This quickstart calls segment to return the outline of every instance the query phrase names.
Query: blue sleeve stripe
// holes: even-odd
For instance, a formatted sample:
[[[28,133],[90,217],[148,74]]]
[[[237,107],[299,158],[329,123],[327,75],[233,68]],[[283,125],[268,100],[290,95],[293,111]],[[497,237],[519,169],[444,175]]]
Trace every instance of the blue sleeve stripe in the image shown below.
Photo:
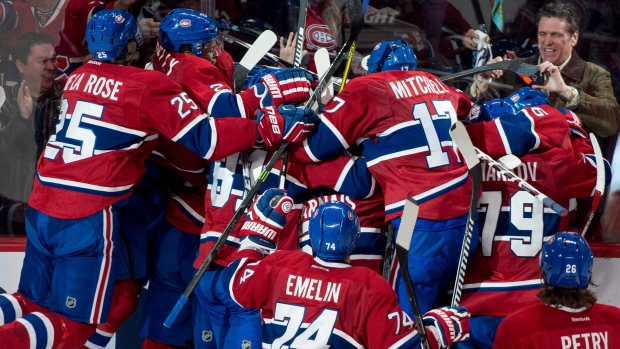
[[[447,182],[443,184],[421,193],[414,196],[414,199],[420,204],[440,196],[466,183],[469,176],[469,172],[465,172],[464,174]],[[387,215],[398,212],[403,211],[405,200],[400,201],[386,206],[386,213]]]
[[[218,139],[218,135],[215,123],[215,119],[207,117],[207,114],[203,114],[201,118],[198,118],[192,122],[192,124],[187,126],[171,140],[182,144],[205,159],[209,159],[212,157],[216,147],[216,143]]]
[[[218,91],[210,101],[208,108],[209,115],[216,118],[223,117],[241,117],[245,118],[245,114],[244,109],[239,106],[243,106],[242,100],[236,95],[230,93],[230,90],[224,90],[222,91]]]
[[[198,213],[189,205],[179,197],[175,195],[171,195],[171,199],[174,200],[177,205],[184,214],[195,224],[202,227],[205,222],[205,218]]]

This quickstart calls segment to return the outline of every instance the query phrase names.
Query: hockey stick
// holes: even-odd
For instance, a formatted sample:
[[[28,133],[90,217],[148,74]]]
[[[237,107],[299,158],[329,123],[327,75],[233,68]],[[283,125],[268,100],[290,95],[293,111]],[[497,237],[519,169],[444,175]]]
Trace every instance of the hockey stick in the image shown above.
[[[394,247],[393,245],[394,225],[388,225],[385,235],[386,237],[386,244],[383,257],[383,261],[382,276],[386,281],[390,282],[390,273],[392,265],[391,264],[392,256]]]
[[[308,0],[300,0],[300,4],[298,18],[298,25],[296,39],[296,43],[294,55],[293,68],[300,68],[302,59],[304,42],[305,36],[305,29],[308,5]],[[286,178],[288,159],[288,151],[286,151],[283,156],[283,158],[279,178],[279,182],[278,189],[285,189]]]
[[[322,77],[327,71],[331,63],[330,62],[329,54],[326,48],[321,48],[314,53],[314,59],[317,70],[317,76]],[[331,99],[334,95],[333,79],[330,79],[327,84],[322,93],[318,102],[322,102],[324,104]]]
[[[416,327],[419,333],[421,341],[421,347],[424,349],[430,349],[428,338],[423,322],[422,314],[415,293],[408,269],[408,257],[411,239],[414,232],[415,224],[418,216],[419,206],[413,197],[407,197],[405,203],[400,225],[398,229],[395,248],[402,276],[407,292],[409,300],[413,310]]]
[[[283,142],[274,153],[257,178],[254,184],[238,207],[230,221],[203,262],[172,310],[163,324],[167,327],[170,327],[187,301],[202,277],[234,228],[242,215],[251,204],[258,191],[277,161],[283,153],[289,147],[289,142]],[[355,0],[346,0],[349,11],[349,18],[351,18],[351,33],[344,46],[341,48],[332,64],[325,75],[319,81],[317,86],[304,106],[305,109],[310,108],[315,102],[328,81],[338,68],[344,57],[344,53],[350,48],[352,41],[356,40],[363,27],[363,18],[361,9],[359,3]]]
[[[531,195],[540,201],[545,205],[550,208],[558,214],[563,217],[567,215],[568,211],[549,197],[542,193],[512,171],[508,169],[485,153],[476,148],[475,148],[478,158],[483,161],[497,171],[499,176],[503,176],[505,179],[514,183]]]
[[[606,180],[605,175],[605,168],[604,161],[600,147],[596,138],[594,134],[590,133],[590,137],[594,151],[595,159],[596,159],[597,177],[595,187],[595,192],[593,197],[589,214],[587,219],[581,230],[581,237],[585,236],[586,232],[590,225],[594,217],[595,213],[597,209],[602,196],[605,190],[605,184]]]
[[[236,93],[240,91],[243,83],[248,74],[273,46],[278,41],[275,33],[269,30],[265,30],[260,35],[248,49],[236,68],[233,74],[233,88]],[[246,193],[251,189],[251,181],[247,150],[240,151],[240,156],[242,164],[244,181],[244,185]]]
[[[233,88],[235,92],[240,92],[244,80],[252,69],[274,45],[277,40],[275,33],[269,30],[266,30],[260,35],[250,47],[239,63],[239,65],[235,68],[232,79],[233,81]]]
[[[307,14],[308,4],[308,0],[300,0],[300,4],[298,18],[298,24],[295,49],[293,65],[295,67],[300,67],[302,58],[304,42],[305,38],[305,29]]]
[[[480,191],[482,176],[482,167],[479,161],[474,147],[464,125],[458,120],[450,129],[450,133],[453,141],[464,158],[473,182],[473,187],[465,232],[463,240],[454,288],[451,303],[452,306],[458,306],[460,302],[470,247],[473,231],[477,206],[478,198]]]
[[[343,75],[342,82],[340,86],[339,92],[342,92],[346,83],[348,76],[350,68],[354,55],[356,48],[357,40],[356,40],[351,47],[350,52],[349,50],[348,56],[347,63],[346,63]],[[364,15],[365,16],[369,3],[370,0],[363,0],[362,6],[362,10]]]
[[[443,76],[439,79],[442,81],[450,81],[461,77],[470,76],[483,72],[493,70],[506,70],[511,71],[519,75],[527,76],[531,76],[539,72],[539,67],[535,65],[528,64],[523,62],[512,60],[505,60],[503,61],[497,62],[478,67],[473,68],[459,72],[449,75]]]
[[[269,61],[282,67],[288,68],[293,67],[293,64],[289,62],[278,57],[278,56],[268,52],[264,56],[263,58]],[[252,46],[244,41],[223,33],[221,33],[223,40],[229,43],[238,45],[239,46],[248,49]],[[332,77],[334,82],[334,89],[340,89],[342,79],[338,77]],[[302,68],[308,73],[312,75],[316,82],[321,78],[315,73],[306,69]]]

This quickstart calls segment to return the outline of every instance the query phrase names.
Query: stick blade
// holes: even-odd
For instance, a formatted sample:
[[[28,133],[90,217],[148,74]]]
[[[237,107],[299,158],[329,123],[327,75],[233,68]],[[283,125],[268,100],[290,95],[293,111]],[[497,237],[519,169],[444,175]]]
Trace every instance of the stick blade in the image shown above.
[[[266,30],[257,38],[248,50],[239,63],[233,74],[233,86],[237,92],[240,89],[243,82],[252,68],[264,57],[275,44],[277,41],[277,37],[275,33],[269,30]]]
[[[419,208],[417,201],[412,197],[408,197],[405,201],[404,209],[401,217],[401,221],[396,240],[397,245],[409,250],[410,243],[417,219]]]
[[[321,78],[326,74],[329,69],[330,63],[329,51],[325,48],[320,48],[322,49],[317,50],[314,56],[314,58],[317,70],[317,75]],[[326,88],[322,91],[321,98],[321,102],[324,103],[330,100],[334,95],[334,89],[332,79],[327,82]]]
[[[465,159],[467,165],[470,170],[480,162],[476,154],[476,151],[463,123],[457,120],[451,127],[450,132],[451,137],[453,141]]]

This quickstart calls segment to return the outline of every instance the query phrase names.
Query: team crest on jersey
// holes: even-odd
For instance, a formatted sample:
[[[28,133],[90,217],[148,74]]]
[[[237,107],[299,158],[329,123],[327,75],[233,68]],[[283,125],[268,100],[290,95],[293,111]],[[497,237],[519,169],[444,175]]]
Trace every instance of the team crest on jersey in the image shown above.
[[[331,34],[328,26],[323,24],[313,24],[308,27],[306,31],[306,35],[308,43],[309,48],[317,50],[320,48],[324,48],[329,49],[335,48],[336,44]]]
[[[247,340],[243,340],[241,346],[242,349],[251,349],[251,341]]]
[[[66,299],[66,303],[65,303],[67,307],[72,309],[75,308],[77,300],[75,298],[68,296]]]
[[[115,22],[118,23],[123,23],[125,19],[122,15],[117,15],[115,18]]]
[[[203,341],[206,342],[210,342],[213,338],[213,333],[212,331],[204,330],[202,332],[202,336],[201,336]]]
[[[180,21],[179,24],[182,27],[187,27],[191,26],[191,20],[187,19],[184,19]]]

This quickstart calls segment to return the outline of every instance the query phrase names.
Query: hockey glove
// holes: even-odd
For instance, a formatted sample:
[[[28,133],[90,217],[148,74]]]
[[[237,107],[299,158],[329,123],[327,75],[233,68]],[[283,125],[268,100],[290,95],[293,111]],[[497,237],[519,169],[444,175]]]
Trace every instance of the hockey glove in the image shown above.
[[[283,105],[278,108],[270,107],[263,108],[257,111],[258,143],[264,142],[267,147],[275,147],[283,141],[290,142],[300,142],[304,140],[309,132],[314,127],[314,123],[318,121],[318,117],[313,110],[300,108],[290,105]]]
[[[262,95],[260,104],[262,107],[271,106],[279,106],[284,103],[295,104],[308,100],[310,93],[310,87],[313,80],[312,76],[307,72],[300,68],[290,68],[286,69],[281,69],[271,74],[267,74],[260,79],[261,84],[256,84],[256,94]]]
[[[284,190],[280,189],[269,189],[260,195],[250,209],[247,220],[244,223],[240,231],[240,238],[241,242],[240,249],[253,249],[265,254],[269,251],[275,250],[278,236],[286,224],[288,212],[289,214],[293,207],[293,200],[287,196]]]
[[[423,317],[423,322],[429,336],[429,340],[432,344],[433,340],[430,338],[434,336],[439,348],[448,348],[452,343],[461,341],[469,336],[469,327],[470,313],[463,307],[443,307],[428,311]]]

